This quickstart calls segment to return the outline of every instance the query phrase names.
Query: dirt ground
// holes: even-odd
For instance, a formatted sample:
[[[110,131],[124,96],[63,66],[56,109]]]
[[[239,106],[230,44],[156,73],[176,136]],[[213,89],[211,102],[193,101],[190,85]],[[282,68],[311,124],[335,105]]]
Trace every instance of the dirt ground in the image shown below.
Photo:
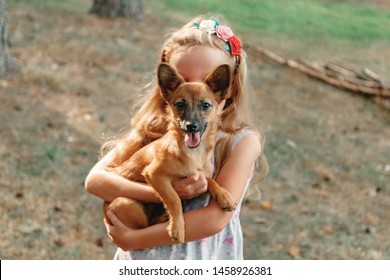
[[[97,159],[100,145],[108,139],[126,131],[134,100],[145,91],[152,77],[159,48],[163,40],[162,32],[153,26],[165,26],[151,15],[147,15],[146,24],[137,24],[128,19],[108,20],[85,14],[32,12],[24,9],[10,9],[10,32],[12,36],[12,52],[21,67],[21,72],[0,81],[0,210],[3,221],[0,226],[0,259],[111,259],[116,249],[106,235],[101,213],[101,201],[84,192],[84,178]],[[261,187],[262,199],[246,199],[241,213],[245,242],[245,258],[250,259],[390,259],[390,111],[370,98],[346,92],[310,79],[301,74],[274,64],[250,51],[250,73],[254,88],[251,102],[256,124],[266,137],[265,149],[271,169]],[[375,67],[375,61],[389,61],[390,50],[376,51],[375,47],[362,52]]]

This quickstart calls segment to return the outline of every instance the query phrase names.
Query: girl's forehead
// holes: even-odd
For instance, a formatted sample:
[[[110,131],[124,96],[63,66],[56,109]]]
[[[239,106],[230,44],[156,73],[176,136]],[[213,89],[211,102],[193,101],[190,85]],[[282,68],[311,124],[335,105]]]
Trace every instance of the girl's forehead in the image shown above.
[[[188,81],[203,81],[207,74],[213,70],[220,65],[229,63],[227,56],[224,52],[218,49],[206,46],[196,46],[187,51],[173,53],[169,63],[176,67],[180,74]]]

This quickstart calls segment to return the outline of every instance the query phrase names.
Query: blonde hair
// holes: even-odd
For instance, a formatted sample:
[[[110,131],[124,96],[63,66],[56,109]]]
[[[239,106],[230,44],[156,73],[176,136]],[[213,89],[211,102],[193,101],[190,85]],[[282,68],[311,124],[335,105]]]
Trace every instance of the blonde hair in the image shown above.
[[[219,49],[226,54],[226,62],[233,71],[232,83],[228,93],[225,107],[221,116],[220,129],[226,136],[220,138],[217,144],[215,161],[217,174],[230,155],[231,149],[231,142],[235,134],[244,128],[248,128],[254,131],[260,140],[263,149],[264,140],[260,133],[252,126],[249,111],[248,99],[246,53],[242,50],[239,57],[230,55],[226,49],[226,43],[215,35],[201,30],[193,24],[211,18],[221,23],[224,20],[220,17],[212,17],[200,16],[192,20],[179,29],[171,33],[163,45],[158,63],[169,63],[172,55],[178,52],[187,51],[196,46],[207,46]],[[142,105],[132,118],[131,123],[132,130],[119,142],[119,148],[114,161],[114,165],[119,165],[141,147],[161,137],[165,134],[168,125],[166,115],[166,101],[162,98],[159,87],[156,85],[145,98]],[[261,170],[259,179],[264,178],[268,170],[268,164],[262,150],[258,160]]]

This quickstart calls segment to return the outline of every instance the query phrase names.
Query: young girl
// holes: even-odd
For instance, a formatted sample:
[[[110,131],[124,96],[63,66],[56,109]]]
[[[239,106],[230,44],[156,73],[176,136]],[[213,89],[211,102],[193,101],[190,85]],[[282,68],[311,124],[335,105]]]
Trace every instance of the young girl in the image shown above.
[[[127,228],[113,213],[107,213],[113,225],[106,224],[108,235],[119,247],[114,259],[243,259],[243,238],[239,217],[242,199],[247,189],[256,168],[260,164],[263,178],[267,170],[268,166],[263,153],[262,138],[255,128],[250,126],[247,86],[247,73],[246,56],[239,41],[230,28],[214,19],[199,17],[194,19],[180,29],[172,33],[163,46],[159,62],[168,63],[177,69],[186,82],[202,82],[209,73],[221,64],[229,64],[232,70],[232,82],[223,107],[219,131],[217,135],[214,162],[214,177],[218,183],[230,192],[238,205],[235,212],[226,212],[219,207],[207,192],[207,181],[203,176],[180,179],[173,186],[183,201],[186,243],[175,245],[168,234],[167,227],[168,223],[160,223],[138,230]],[[120,162],[132,155],[139,148],[162,136],[166,131],[166,104],[160,93],[160,88],[156,86],[132,119],[132,130],[92,168],[86,180],[85,186],[87,191],[109,202],[120,196],[129,197],[146,202],[160,202],[153,188],[143,183],[128,180],[108,171],[105,167],[114,160]]]

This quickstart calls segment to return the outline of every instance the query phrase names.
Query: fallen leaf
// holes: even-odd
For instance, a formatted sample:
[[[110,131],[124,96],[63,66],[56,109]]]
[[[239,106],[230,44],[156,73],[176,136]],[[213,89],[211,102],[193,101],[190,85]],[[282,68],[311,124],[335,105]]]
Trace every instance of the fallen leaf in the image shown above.
[[[335,232],[334,228],[330,225],[326,224],[328,225],[324,225],[322,228],[323,231],[327,234],[333,234]]]
[[[291,148],[294,149],[298,148],[297,147],[297,144],[293,141],[289,139],[286,140],[286,145]]]
[[[99,247],[103,247],[104,245],[103,238],[99,238],[95,240],[95,245]]]
[[[15,197],[19,199],[24,198],[24,194],[23,190],[19,190],[15,193]]]
[[[376,250],[370,249],[369,251],[369,255],[372,259],[377,260],[382,260],[383,258],[383,253],[381,252]]]
[[[8,81],[4,80],[0,80],[0,87],[5,88],[7,88],[9,85]]]
[[[261,208],[262,209],[268,211],[273,211],[274,209],[274,205],[272,203],[265,201],[266,202],[262,202],[260,206]]]
[[[366,220],[369,222],[377,222],[378,220],[379,219],[375,216],[369,213],[368,212],[365,216]]]
[[[262,217],[255,217],[254,220],[255,223],[260,224],[265,224],[267,221],[268,220]]]
[[[65,243],[61,238],[59,238],[55,240],[54,243],[57,247],[62,247],[66,244]]]
[[[299,254],[300,250],[299,248],[293,245],[293,246],[290,247],[288,251],[289,255],[295,258],[297,258]]]

